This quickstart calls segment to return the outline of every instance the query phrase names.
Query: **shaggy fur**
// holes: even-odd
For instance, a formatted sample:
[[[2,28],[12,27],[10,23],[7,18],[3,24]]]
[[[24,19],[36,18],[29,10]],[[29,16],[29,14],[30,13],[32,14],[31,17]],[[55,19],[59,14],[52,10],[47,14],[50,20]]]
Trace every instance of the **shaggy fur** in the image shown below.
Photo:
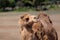
[[[46,14],[45,13],[41,13],[38,15],[38,21],[42,23],[43,26],[43,32],[42,33],[43,35],[42,36],[43,36],[43,40],[58,40],[58,36],[56,30],[52,27],[53,24],[52,24],[52,21],[50,19],[49,16]],[[44,33],[44,34],[43,33]]]
[[[56,30],[51,26],[53,25],[52,22],[47,14],[43,13],[41,13],[37,16],[28,14],[23,14],[22,17],[21,15],[19,20],[20,28],[19,26],[20,32],[20,40],[58,40],[58,36]]]
[[[37,39],[33,33],[32,27],[33,23],[37,22],[36,16],[34,15],[27,14],[23,14],[22,17],[21,15],[19,20],[20,28],[19,26],[20,32],[20,40],[37,40]]]

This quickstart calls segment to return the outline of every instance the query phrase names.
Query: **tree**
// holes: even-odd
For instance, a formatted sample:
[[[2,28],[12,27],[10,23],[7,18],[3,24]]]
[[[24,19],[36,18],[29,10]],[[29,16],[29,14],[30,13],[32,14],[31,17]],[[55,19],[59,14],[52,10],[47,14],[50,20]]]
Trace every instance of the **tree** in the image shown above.
[[[15,0],[0,0],[0,9],[1,7],[4,11],[6,7],[10,7],[14,8],[15,6]]]

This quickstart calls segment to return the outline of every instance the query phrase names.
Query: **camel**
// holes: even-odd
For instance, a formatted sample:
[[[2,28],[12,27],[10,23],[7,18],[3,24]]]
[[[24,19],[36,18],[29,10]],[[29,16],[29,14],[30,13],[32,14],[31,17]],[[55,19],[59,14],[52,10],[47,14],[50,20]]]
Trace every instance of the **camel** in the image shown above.
[[[28,14],[23,14],[22,17],[21,15],[19,20],[20,28],[19,26],[20,32],[20,40],[37,40],[37,39],[33,33],[32,27],[33,23],[37,22],[37,19],[35,15]]]
[[[43,28],[42,37],[43,35],[42,40],[57,40],[58,40],[58,36],[56,31],[54,27],[53,29],[53,25],[51,20],[49,16],[43,12],[41,12],[38,16],[38,20],[43,26]],[[45,38],[46,38],[47,39],[45,39]]]
[[[19,26],[20,32],[20,40],[58,40],[58,36],[56,31],[53,27],[53,24],[49,16],[43,12],[41,12],[41,14],[40,12],[38,16],[29,14],[22,14],[24,15],[20,16],[19,20],[20,28]]]

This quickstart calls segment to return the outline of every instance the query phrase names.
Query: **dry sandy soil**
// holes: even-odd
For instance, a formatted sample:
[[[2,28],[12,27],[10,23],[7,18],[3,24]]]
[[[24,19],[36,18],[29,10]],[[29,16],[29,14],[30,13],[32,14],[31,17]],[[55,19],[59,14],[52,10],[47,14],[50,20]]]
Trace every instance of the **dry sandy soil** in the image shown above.
[[[17,12],[19,13],[15,12],[7,12],[3,13],[0,13],[0,40],[20,40],[19,37],[20,36],[19,33],[18,23],[19,15],[23,13],[24,12]],[[50,17],[53,22],[53,26],[56,30],[58,34],[59,40],[60,40],[60,13],[59,15],[60,11],[58,14],[49,14]],[[32,12],[33,14],[37,14],[39,12]],[[50,13],[50,12],[51,11],[47,12]]]

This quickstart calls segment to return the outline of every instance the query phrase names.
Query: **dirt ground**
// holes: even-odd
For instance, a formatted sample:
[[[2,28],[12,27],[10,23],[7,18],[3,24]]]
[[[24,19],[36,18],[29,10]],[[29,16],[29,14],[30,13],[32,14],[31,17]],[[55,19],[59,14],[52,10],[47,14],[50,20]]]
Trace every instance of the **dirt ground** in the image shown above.
[[[19,32],[18,23],[19,15],[23,13],[19,12],[18,13],[16,12],[4,12],[6,13],[2,12],[4,13],[0,13],[0,40],[20,40],[19,36],[20,36]],[[59,13],[57,14],[49,14],[50,17],[53,22],[53,26],[56,30],[58,34],[59,40],[60,40],[60,17],[59,19],[60,15]],[[36,12],[34,13],[33,11],[33,14],[36,14]]]

